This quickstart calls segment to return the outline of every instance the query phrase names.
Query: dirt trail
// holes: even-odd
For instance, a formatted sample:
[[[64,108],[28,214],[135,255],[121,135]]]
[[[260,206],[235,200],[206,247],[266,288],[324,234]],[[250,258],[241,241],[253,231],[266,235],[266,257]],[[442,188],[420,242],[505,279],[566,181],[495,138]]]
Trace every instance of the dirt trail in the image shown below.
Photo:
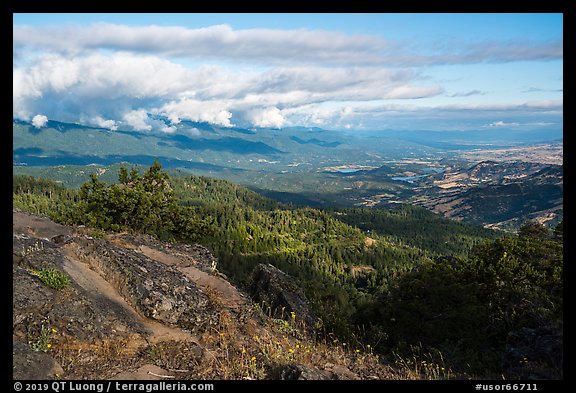
[[[216,296],[221,305],[230,309],[237,310],[242,306],[246,304],[247,300],[235,287],[226,280],[216,275],[208,273],[193,265],[198,263],[191,258],[190,255],[184,256],[173,255],[145,245],[135,245],[118,236],[114,236],[111,240],[115,245],[128,249],[133,249],[151,259],[169,266],[174,267],[199,286],[204,290]]]
[[[208,291],[217,296],[220,304],[231,309],[238,309],[247,302],[246,298],[232,285],[227,281],[217,276],[205,272],[190,264],[190,262],[173,255],[168,254],[153,248],[143,245],[138,248],[138,251],[150,258],[167,265],[175,267],[203,289]]]
[[[161,341],[176,340],[189,340],[197,342],[196,338],[188,332],[178,328],[171,327],[142,316],[121,296],[113,286],[86,264],[77,259],[70,250],[65,251],[66,256],[64,267],[66,273],[92,297],[98,307],[104,307],[109,316],[118,321],[120,329],[124,324],[133,329],[140,334],[150,343],[156,343]]]

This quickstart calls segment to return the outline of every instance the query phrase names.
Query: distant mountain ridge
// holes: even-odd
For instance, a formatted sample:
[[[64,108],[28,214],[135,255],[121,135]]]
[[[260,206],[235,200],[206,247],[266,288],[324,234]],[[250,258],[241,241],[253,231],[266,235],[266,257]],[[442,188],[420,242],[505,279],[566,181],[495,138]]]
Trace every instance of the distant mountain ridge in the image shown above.
[[[13,124],[13,161],[24,165],[53,165],[58,159],[68,164],[84,165],[88,162],[107,164],[114,164],[113,160],[130,161],[137,157],[148,156],[161,159],[169,166],[194,167],[196,163],[209,164],[227,168],[245,167],[252,168],[265,161],[279,161],[286,164],[302,160],[304,155],[326,160],[331,152],[326,150],[346,144],[334,135],[327,141],[316,137],[316,131],[300,129],[284,131],[268,129],[259,129],[251,130],[239,127],[221,127],[204,122],[182,121],[174,128],[175,132],[139,131],[121,129],[115,130],[49,120],[42,128],[35,127],[31,123],[14,119]],[[365,154],[358,148],[347,146],[363,159],[367,158]]]
[[[466,131],[421,131],[393,130],[345,132],[330,131],[315,127],[257,128],[225,127],[205,122],[183,120],[173,125],[168,118],[157,115],[149,115],[156,123],[166,125],[166,131],[137,131],[120,127],[115,130],[53,120],[48,120],[44,126],[39,128],[26,121],[13,119],[13,139],[14,161],[31,165],[48,165],[38,158],[57,157],[73,163],[78,158],[78,165],[87,162],[78,157],[125,156],[123,161],[130,161],[131,156],[149,156],[161,159],[166,158],[180,166],[187,167],[186,162],[206,163],[230,168],[292,170],[291,165],[305,163],[317,168],[329,163],[381,166],[382,159],[398,159],[413,156],[438,156],[452,150],[456,151],[499,146],[515,146],[519,144],[562,140],[562,133],[541,130],[527,132],[492,130]],[[32,154],[31,148],[42,149],[40,154]],[[269,165],[261,165],[267,161]],[[276,162],[275,166],[269,162]]]
[[[509,146],[517,156],[519,143],[561,137],[557,133],[531,132],[520,138],[520,133],[485,130],[475,132],[425,131],[336,132],[315,127],[260,128],[224,127],[209,123],[186,120],[173,124],[161,116],[154,116],[153,120],[168,127],[172,132],[150,131],[114,130],[50,120],[41,128],[19,119],[13,119],[13,163],[15,167],[41,168],[51,166],[116,165],[120,163],[148,166],[157,158],[166,169],[190,171],[196,174],[225,179],[247,186],[286,202],[319,207],[386,206],[402,203],[415,203],[447,216],[485,225],[498,225],[531,218],[554,222],[561,216],[561,175],[547,164],[520,160],[509,162],[488,159],[468,160],[460,152],[499,151],[497,146]],[[491,193],[501,196],[497,210],[483,208]],[[530,189],[543,200],[536,200],[522,190]],[[538,172],[549,168],[548,176],[535,176]],[[533,149],[532,144],[523,149]]]

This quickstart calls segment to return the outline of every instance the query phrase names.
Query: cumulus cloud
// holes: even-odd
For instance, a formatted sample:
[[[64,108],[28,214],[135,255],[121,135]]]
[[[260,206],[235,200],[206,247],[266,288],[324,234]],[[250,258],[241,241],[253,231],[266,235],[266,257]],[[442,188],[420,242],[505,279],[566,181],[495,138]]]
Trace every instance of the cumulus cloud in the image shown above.
[[[155,56],[146,56],[123,53],[115,53],[110,55],[94,54],[86,56],[69,58],[58,55],[47,55],[40,58],[28,67],[14,69],[14,96],[19,98],[28,95],[37,95],[42,91],[61,92],[75,90],[87,95],[111,98],[120,96],[141,97],[165,97],[174,95],[199,82],[198,75],[183,66]]]
[[[170,113],[171,114],[167,114],[167,116],[166,116],[172,125],[176,125],[181,123],[181,119],[176,114]]]
[[[113,130],[113,131],[118,129],[118,125],[117,121],[109,119],[108,121],[100,116],[95,116],[97,117],[92,118],[89,122],[99,127],[108,129]]]
[[[33,126],[37,128],[41,128],[45,127],[48,121],[48,119],[46,116],[38,114],[32,118],[32,122]]]
[[[108,119],[119,120],[125,112],[142,107],[152,108],[154,104],[178,95],[184,90],[192,91],[196,81],[194,72],[172,62],[152,56],[144,56],[121,53],[115,53],[110,55],[94,54],[84,57],[67,58],[55,55],[40,56],[31,66],[13,69],[13,110],[16,117],[29,118],[30,113],[45,112],[52,118],[63,120],[73,115],[77,121],[80,117],[92,119],[98,116]]]
[[[269,108],[265,108],[252,110],[247,116],[249,121],[253,124],[258,127],[281,128],[286,124],[286,120],[279,109],[275,107],[271,107]]]
[[[229,104],[228,102],[220,100],[212,100],[202,101],[189,98],[185,98],[180,100],[168,102],[159,107],[156,111],[160,114],[169,118],[187,119],[192,121],[207,122],[228,127],[233,126],[231,122],[232,113],[227,109]]]
[[[137,110],[133,110],[124,114],[123,119],[124,122],[135,130],[140,131],[148,131],[152,130],[152,126],[149,123],[149,119],[147,111],[143,109],[139,109]]]

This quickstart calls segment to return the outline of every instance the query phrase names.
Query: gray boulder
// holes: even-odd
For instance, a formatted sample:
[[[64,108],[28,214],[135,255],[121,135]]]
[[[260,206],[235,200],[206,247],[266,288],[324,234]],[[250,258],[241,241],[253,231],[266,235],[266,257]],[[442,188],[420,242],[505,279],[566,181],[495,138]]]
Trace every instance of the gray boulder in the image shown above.
[[[58,362],[53,359],[50,355],[42,352],[35,352],[28,344],[21,342],[13,341],[13,347],[12,351],[13,359],[13,380],[48,380],[58,378],[64,376],[64,371]]]
[[[313,328],[317,322],[316,318],[309,308],[309,303],[303,291],[297,284],[293,278],[271,264],[259,264],[254,269],[251,276],[251,282],[249,286],[249,292],[254,302],[270,308],[273,317],[289,320],[293,312],[299,321],[304,321],[308,327]]]

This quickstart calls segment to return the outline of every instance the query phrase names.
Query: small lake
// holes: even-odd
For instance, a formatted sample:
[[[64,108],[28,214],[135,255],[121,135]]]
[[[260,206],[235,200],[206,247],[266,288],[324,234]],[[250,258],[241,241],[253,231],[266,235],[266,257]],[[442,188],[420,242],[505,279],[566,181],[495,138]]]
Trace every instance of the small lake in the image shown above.
[[[430,171],[438,173],[443,173],[445,170],[441,168],[429,167],[425,168],[424,167],[424,171]]]
[[[414,178],[415,179],[430,176],[427,174],[423,175],[409,176],[397,177],[393,177],[390,179],[394,180],[405,181],[409,183],[413,183]]]
[[[403,176],[393,177],[390,179],[394,180],[405,181],[409,183],[414,183],[413,179],[414,180],[419,178],[431,176],[431,174],[422,174],[424,175]],[[437,174],[445,172],[444,171],[444,169],[440,168],[432,167],[428,167],[423,169],[423,171],[429,172],[433,172]]]

